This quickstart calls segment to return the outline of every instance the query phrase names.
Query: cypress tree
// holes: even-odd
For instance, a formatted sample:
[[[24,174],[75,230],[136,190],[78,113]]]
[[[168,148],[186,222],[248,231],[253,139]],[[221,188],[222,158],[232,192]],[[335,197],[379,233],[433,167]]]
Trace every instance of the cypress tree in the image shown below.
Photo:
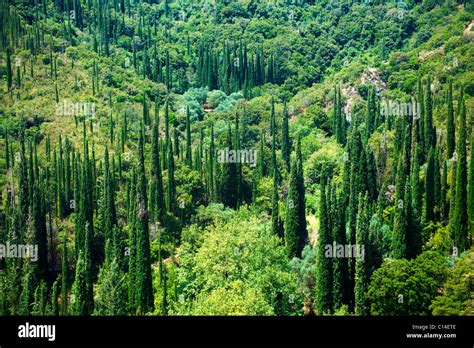
[[[80,199],[80,179],[79,181],[80,173],[80,154],[76,159],[76,163],[74,163],[74,199],[73,203],[74,211],[74,221],[75,225],[74,230],[75,240],[74,238],[75,244],[75,256],[77,261],[79,255],[79,251],[82,246],[83,239],[81,239],[82,235],[81,229],[83,224],[81,211],[80,206],[81,208]]]
[[[97,283],[97,294],[95,300],[95,314],[100,315],[127,315],[127,293],[126,284],[118,261],[115,255],[110,254],[106,256],[106,260],[100,270]],[[112,247],[106,246],[108,250]],[[110,240],[105,242],[109,244]]]
[[[367,250],[365,250],[357,255],[356,254],[355,277],[355,315],[370,315],[370,307],[368,301],[368,288],[369,282],[368,263],[365,257]],[[370,219],[368,205],[368,198],[367,193],[364,198],[360,192],[359,197],[358,212],[356,234],[356,244],[357,250],[361,250],[357,248],[366,248],[368,244],[368,234]]]
[[[455,129],[454,116],[452,96],[452,81],[450,81],[448,86],[447,105],[448,108],[447,113],[447,158],[452,158],[453,154],[455,150]]]
[[[370,86],[368,93],[367,105],[366,124],[366,138],[368,139],[373,132],[375,128],[375,118],[376,110],[375,91],[373,86]]]
[[[62,252],[61,267],[61,303],[60,310],[62,316],[67,315],[68,311],[68,263],[66,233],[64,233],[62,246],[63,248]]]
[[[418,76],[417,83],[417,101],[419,108],[419,127],[418,129],[419,133],[418,137],[420,146],[419,148],[420,152],[420,157],[426,158],[425,124],[425,109],[424,94],[422,81],[420,76]]]
[[[272,204],[272,230],[273,234],[280,236],[280,228],[278,205],[279,198],[278,191],[278,180],[277,169],[275,168],[274,167],[273,180]]]
[[[150,123],[149,109],[146,92],[143,92],[143,121],[144,125],[148,126]]]
[[[214,133],[214,128],[212,124],[211,126],[211,133],[210,138],[211,136],[211,142],[209,150],[209,200],[213,203],[216,199],[215,177],[214,175],[215,157],[215,154]]]
[[[6,61],[7,77],[7,82],[8,90],[11,90],[12,86],[12,73],[11,54],[11,48],[9,47],[7,47],[6,51],[7,57]]]
[[[174,201],[175,197],[175,193],[174,170],[174,165],[173,150],[171,140],[168,145],[168,155],[167,166],[168,164],[167,173],[167,184],[166,207],[168,212],[173,212],[175,203]]]
[[[447,160],[443,161],[443,165],[441,181],[441,200],[440,213],[444,226],[447,222],[449,211],[447,203],[447,194],[448,190],[447,175]]]
[[[368,197],[370,200],[372,202],[376,201],[378,196],[377,181],[377,166],[374,154],[370,148],[368,148],[367,165],[367,186],[369,195]]]
[[[74,296],[73,309],[73,313],[76,315],[87,315],[91,314],[87,311],[86,301],[85,297],[87,297],[85,293],[87,285],[87,281],[86,262],[83,250],[80,250],[78,259],[76,265],[76,271],[75,280],[72,291]]]
[[[285,101],[284,106],[283,116],[282,129],[282,157],[286,165],[286,168],[289,173],[290,167],[290,159],[291,147],[289,135],[289,116],[287,106]]]
[[[468,182],[468,208],[471,225],[470,230],[470,236],[472,239],[472,231],[474,231],[474,133],[473,131],[471,135],[470,150],[470,158]]]
[[[402,186],[398,186],[403,194],[401,197],[397,193],[397,199],[392,238],[391,253],[393,258],[407,258],[409,253],[408,248],[408,241],[409,219],[408,214],[410,213],[411,209],[409,202],[410,194],[406,198],[404,194],[408,194],[407,189],[410,190],[410,184],[406,181],[405,188]]]
[[[226,148],[229,152],[228,159],[227,157],[222,165],[222,169],[221,190],[221,199],[223,204],[228,207],[235,208],[237,204],[236,186],[237,184],[237,169],[233,152],[231,153],[233,147],[232,144],[232,136],[230,126],[228,123],[227,137],[226,140]]]
[[[356,227],[358,203],[358,197],[359,193],[367,191],[367,164],[365,149],[363,145],[360,133],[355,123],[351,124],[352,129],[348,147],[348,153],[350,162],[346,163],[347,168],[350,168],[349,177],[349,181],[345,180],[346,183],[345,194],[349,191],[348,208],[349,237],[348,244],[355,245],[356,241]],[[352,290],[355,285],[355,260],[349,258],[349,287],[351,290],[349,303],[352,310],[354,303],[353,292]]]
[[[148,205],[147,198],[147,194],[144,152],[144,133],[142,128],[139,139],[139,167],[138,180],[136,190],[137,198],[138,216],[135,223],[136,225],[136,290],[137,294],[136,299],[136,306],[137,314],[143,315],[154,310],[154,303],[152,285],[150,257],[149,226],[149,217],[147,209]]]
[[[51,315],[55,316],[59,316],[59,304],[58,300],[59,294],[59,284],[57,279],[53,284],[51,298]]]
[[[191,134],[190,117],[189,106],[187,106],[186,119],[186,163],[191,169],[192,165],[192,158],[191,139]]]
[[[242,196],[242,168],[240,155],[236,155],[236,191],[236,208],[238,209],[241,201],[245,198],[243,197]],[[241,145],[240,141],[239,120],[239,116],[237,111],[236,110],[235,117],[235,142],[234,147],[237,152],[240,150]]]
[[[456,248],[461,252],[468,249],[470,244],[469,239],[469,227],[467,201],[467,178],[468,174],[467,169],[466,132],[466,112],[463,97],[461,96],[460,114],[459,123],[459,133],[457,151],[457,160],[454,202],[454,209],[450,223],[450,234]]]
[[[130,314],[136,314],[136,284],[137,272],[136,268],[137,264],[136,259],[136,228],[135,221],[137,216],[136,211],[136,195],[137,177],[134,169],[132,172],[132,178],[131,182],[129,186],[129,193],[127,197],[128,204],[127,205],[129,208],[128,220],[129,226],[129,236],[128,240],[129,244],[128,250],[129,270],[129,277],[128,300],[128,306]]]
[[[346,258],[335,257],[333,260],[333,271],[332,275],[333,283],[332,289],[333,297],[333,305],[334,311],[339,310],[343,304],[347,302],[348,271],[347,265],[348,266]],[[332,215],[333,242],[336,247],[341,246],[345,247],[346,243],[345,209],[341,205],[342,201],[341,197],[336,197],[336,185],[333,185],[332,192],[333,190],[332,197],[333,196],[331,205]]]
[[[72,312],[76,315],[90,315],[93,311],[93,291],[91,267],[91,255],[90,244],[86,242],[92,239],[88,236],[91,232],[87,222],[85,228],[85,248],[80,250],[76,268],[75,280],[72,289],[72,293],[74,297],[74,301],[72,304]]]
[[[428,221],[434,221],[435,217],[434,213],[435,201],[435,173],[434,175],[435,169],[435,165],[434,150],[431,148],[429,151],[426,170],[425,179],[425,219]]]
[[[274,99],[272,96],[271,111],[271,119],[270,123],[271,123],[270,127],[272,139],[272,168],[276,168],[277,164],[276,155],[276,129],[275,110]]]
[[[434,154],[434,170],[433,174],[434,178],[434,190],[435,212],[435,219],[439,219],[440,215],[440,211],[442,203],[441,200],[441,178],[440,165],[439,152],[438,148],[436,148]]]
[[[328,247],[331,248],[332,244],[331,231],[329,224],[329,216],[326,198],[327,195],[325,179],[322,179],[321,185],[319,217],[320,223],[317,242],[316,281],[316,301],[317,313],[320,315],[328,314],[332,313],[332,259],[331,255],[326,254]]]
[[[431,89],[431,80],[429,75],[427,81],[425,107],[426,112],[424,122],[425,122],[424,129],[424,133],[425,131],[424,137],[425,151],[429,151],[430,148],[434,148],[436,144],[436,132],[433,123],[433,111],[432,113],[433,103]]]
[[[264,148],[265,140],[265,134],[264,130],[261,130],[260,135],[260,142],[258,158],[259,158],[259,178],[263,178],[264,177],[266,173],[265,158]]]
[[[284,235],[285,243],[288,255],[291,258],[298,255],[298,238],[300,222],[300,218],[298,209],[299,205],[300,195],[297,184],[297,168],[296,159],[293,159],[290,168],[291,168],[288,193],[285,212]]]
[[[28,176],[26,160],[25,152],[24,131],[23,125],[20,131],[20,159],[19,176],[18,183],[19,199],[18,222],[18,227],[21,232],[25,230],[26,223],[27,217],[26,215],[29,211],[29,204],[31,201],[29,197],[28,182]]]
[[[26,259],[23,265],[23,269],[21,283],[21,292],[19,298],[19,304],[18,315],[31,315],[31,307],[33,296],[33,290],[35,287],[35,280],[34,269],[31,263],[30,259]],[[27,229],[25,233],[25,239],[28,244],[32,244],[34,236],[34,224],[32,215],[30,210],[28,214],[27,225]]]
[[[300,134],[297,139],[296,150],[297,179],[297,188],[299,192],[298,199],[299,197],[298,204],[299,223],[298,234],[298,255],[300,255],[304,247],[308,241],[307,227],[306,218],[306,212],[305,189],[304,182],[303,163],[301,149],[301,139]]]
[[[154,183],[155,187],[155,194],[156,196],[154,200],[156,202],[155,211],[156,216],[163,224],[163,218],[165,210],[164,193],[162,177],[160,156],[159,143],[159,118],[158,114],[155,114],[155,120],[153,125],[152,146],[152,176]]]
[[[410,195],[411,199],[411,205],[413,221],[413,230],[411,234],[410,248],[408,257],[415,258],[421,251],[421,226],[422,204],[422,197],[420,184],[419,177],[419,173],[420,169],[418,160],[415,159],[419,156],[418,144],[417,143],[412,153],[412,167],[410,179],[410,183],[411,191]]]

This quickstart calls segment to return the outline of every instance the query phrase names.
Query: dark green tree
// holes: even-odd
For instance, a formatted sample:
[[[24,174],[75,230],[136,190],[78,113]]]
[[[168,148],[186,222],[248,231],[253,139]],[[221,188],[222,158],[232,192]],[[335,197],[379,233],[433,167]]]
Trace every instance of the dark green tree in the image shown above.
[[[286,168],[289,173],[290,167],[290,161],[291,147],[289,135],[289,116],[287,106],[285,101],[283,114],[282,129],[282,143],[281,141],[282,149],[282,157],[286,165]]]
[[[456,155],[457,159],[456,164],[456,171],[455,190],[453,212],[450,224],[450,234],[456,248],[461,252],[468,249],[470,244],[469,237],[469,223],[467,201],[467,184],[468,174],[467,169],[466,132],[466,112],[463,98],[461,95],[461,105],[460,107],[458,141]]]
[[[356,254],[355,277],[355,286],[354,290],[355,294],[355,315],[370,315],[370,308],[368,300],[369,272],[368,268],[369,268],[368,262],[365,258],[368,252],[366,249],[368,245],[368,235],[370,219],[368,204],[368,196],[366,193],[365,197],[360,194],[359,197],[359,202],[356,233],[356,246],[357,250],[365,250]]]
[[[455,130],[454,113],[453,109],[452,90],[452,81],[450,81],[448,86],[447,101],[447,154],[447,158],[452,158],[453,154],[455,150]]]
[[[328,314],[332,313],[332,255],[327,254],[327,249],[332,248],[332,244],[331,229],[329,225],[329,214],[327,204],[327,196],[325,179],[323,179],[321,185],[319,217],[320,223],[316,249],[317,247],[316,290],[316,306],[318,315]]]
[[[429,151],[426,170],[425,179],[425,206],[424,213],[426,221],[434,221],[435,217],[434,213],[435,203],[435,173],[434,175],[435,169],[435,165],[434,150],[432,147]]]
[[[231,129],[230,128],[230,124],[228,124],[227,136],[226,141],[226,147],[225,151],[229,151],[228,158],[224,158],[222,165],[221,180],[221,192],[220,194],[223,205],[233,208],[237,207],[237,194],[236,190],[237,180],[237,173],[236,160],[235,155],[233,150]]]
[[[149,312],[153,312],[154,304],[152,284],[150,256],[149,218],[147,207],[148,207],[147,187],[145,167],[144,148],[144,133],[142,128],[139,139],[139,156],[138,179],[136,188],[137,210],[138,215],[135,222],[136,234],[136,274],[135,278],[136,292],[136,310],[137,314],[143,315]]]

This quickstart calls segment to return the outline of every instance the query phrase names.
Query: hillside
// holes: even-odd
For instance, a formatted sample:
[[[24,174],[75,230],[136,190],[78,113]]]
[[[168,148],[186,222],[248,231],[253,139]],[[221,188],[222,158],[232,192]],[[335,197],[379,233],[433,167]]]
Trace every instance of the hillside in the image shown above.
[[[473,294],[468,281],[474,277],[472,238],[474,230],[474,166],[472,146],[474,139],[474,7],[470,1],[438,0],[374,1],[250,0],[164,0],[160,1],[90,0],[23,1],[1,0],[0,80],[2,95],[0,126],[0,191],[0,314],[7,315],[473,315]],[[10,244],[36,247],[36,255],[13,256],[7,252]]]

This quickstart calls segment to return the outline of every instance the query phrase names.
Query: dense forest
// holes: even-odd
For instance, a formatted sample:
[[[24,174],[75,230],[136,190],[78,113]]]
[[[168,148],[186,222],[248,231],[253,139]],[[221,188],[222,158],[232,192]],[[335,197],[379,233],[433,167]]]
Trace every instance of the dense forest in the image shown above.
[[[474,156],[474,2],[457,0],[1,0],[0,68],[2,97],[0,124],[0,315],[474,315]]]

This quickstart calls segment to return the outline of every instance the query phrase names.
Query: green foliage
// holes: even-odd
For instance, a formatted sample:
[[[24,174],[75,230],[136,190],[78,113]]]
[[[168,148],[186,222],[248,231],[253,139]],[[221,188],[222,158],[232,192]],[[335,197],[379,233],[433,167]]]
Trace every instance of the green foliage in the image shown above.
[[[297,278],[295,273],[291,269],[285,251],[278,238],[271,233],[270,226],[266,227],[258,224],[256,218],[248,215],[245,209],[227,222],[219,222],[206,228],[202,237],[202,243],[194,252],[184,245],[180,253],[182,260],[182,266],[178,271],[180,281],[178,287],[183,290],[186,297],[199,294],[196,303],[192,302],[190,312],[196,314],[237,314],[241,315],[262,314],[297,314],[301,309],[301,300],[296,290]],[[252,304],[262,304],[257,309]]]
[[[375,271],[372,275],[368,293],[371,304],[371,315],[426,315],[430,314],[429,306],[433,300],[438,294],[440,288],[446,279],[448,270],[445,257],[438,253],[431,251],[427,251],[418,256],[416,259],[410,261],[403,259],[400,260],[390,259],[384,262],[380,268]]]
[[[434,299],[430,307],[433,315],[449,315],[453,316],[458,315],[472,315],[473,303],[473,289],[472,287],[474,275],[474,253],[472,249],[461,256],[452,269],[448,273],[446,282],[443,286],[442,294]]]
[[[0,241],[30,242],[38,245],[38,264],[0,259],[0,314],[5,315],[113,315],[178,314],[223,315],[370,314],[389,314],[472,313],[467,285],[454,278],[468,276],[470,264],[462,257],[443,286],[446,271],[441,255],[470,249],[474,212],[472,142],[474,79],[473,33],[465,30],[474,16],[472,3],[434,0],[397,2],[371,1],[220,1],[200,6],[194,1],[96,2],[3,2],[0,36],[0,84],[3,92],[0,125],[1,176]],[[366,261],[324,258],[322,246],[333,243],[364,244]],[[225,148],[258,152],[256,163],[218,163],[218,150]],[[380,111],[382,101],[419,103],[416,115],[386,115]],[[445,292],[428,308],[439,289]],[[74,7],[74,18],[63,15]]]

